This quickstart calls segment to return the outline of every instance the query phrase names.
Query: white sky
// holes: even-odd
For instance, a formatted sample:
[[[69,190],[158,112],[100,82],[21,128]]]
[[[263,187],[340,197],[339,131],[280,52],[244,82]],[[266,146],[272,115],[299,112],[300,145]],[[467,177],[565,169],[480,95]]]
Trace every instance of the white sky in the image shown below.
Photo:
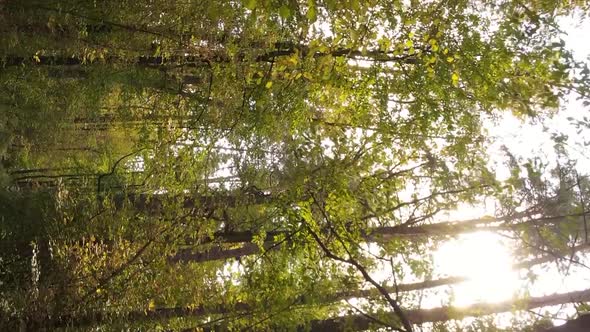
[[[454,304],[462,306],[481,301],[494,302],[510,299],[524,284],[522,277],[527,274],[522,271],[511,271],[510,267],[513,263],[509,250],[503,243],[504,239],[498,235],[480,232],[463,236],[442,246],[434,256],[437,272],[446,275],[463,275],[472,277],[473,281],[454,286]],[[512,153],[524,157],[540,156],[551,162],[556,158],[549,134],[538,124],[524,123],[510,115],[506,115],[498,122],[489,128],[490,134],[498,140],[490,148],[490,153],[499,155],[499,146],[506,145]],[[581,119],[584,115],[590,117],[590,111],[572,96],[564,108],[552,119],[545,122],[550,131],[563,132],[569,135],[568,144],[569,153],[577,160],[578,169],[582,172],[590,170],[590,149],[584,148],[581,142],[590,140],[590,132],[577,133],[569,123],[568,117]],[[539,296],[585,289],[590,285],[590,272],[585,268],[572,266],[568,277],[560,275],[554,267],[546,266],[546,271],[539,268],[532,269],[538,275],[538,279],[529,289],[532,296]],[[590,33],[590,24],[588,20],[578,24],[579,19],[570,17],[561,21],[561,25],[567,34],[563,36],[567,47],[572,49],[577,60],[588,61],[590,54],[590,44],[587,40]],[[467,219],[474,216],[490,213],[480,208],[465,207],[453,215]],[[498,165],[498,178],[505,179],[508,175],[508,170]],[[441,305],[441,298],[432,298],[425,306],[432,307]],[[560,308],[552,308],[554,314]],[[573,314],[571,306],[567,313]],[[554,324],[563,324],[558,319]]]

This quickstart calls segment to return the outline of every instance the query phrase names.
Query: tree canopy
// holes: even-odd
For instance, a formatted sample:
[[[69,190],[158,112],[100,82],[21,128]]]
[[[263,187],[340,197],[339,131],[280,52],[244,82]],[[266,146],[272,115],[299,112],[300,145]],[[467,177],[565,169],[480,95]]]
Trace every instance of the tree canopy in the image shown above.
[[[540,331],[551,326],[551,320],[533,309],[572,303],[568,317],[588,311],[589,289],[561,293],[558,288],[538,297],[525,286],[511,300],[457,307],[448,292],[470,276],[438,274],[435,258],[438,247],[468,233],[489,232],[509,239],[515,270],[528,272],[522,279],[533,284],[540,267],[568,276],[573,268],[587,269],[589,179],[568,153],[563,135],[554,135],[556,158],[520,156],[507,145],[500,156],[490,154],[489,124],[505,116],[539,123],[559,115],[572,96],[587,106],[590,102],[590,70],[565,44],[559,20],[575,14],[584,19],[589,9],[589,1],[493,0],[398,1],[272,0],[215,1],[161,0],[142,1],[0,0],[0,327],[10,330],[92,330],[223,331],[262,330],[323,331],[361,330],[428,331]],[[495,206],[473,219],[449,219],[447,215],[491,204]],[[422,298],[440,299],[440,307],[423,307]],[[507,178],[498,177],[494,160],[510,171]],[[570,120],[579,128],[590,127],[587,117]],[[512,312],[511,323],[498,323],[499,313]]]

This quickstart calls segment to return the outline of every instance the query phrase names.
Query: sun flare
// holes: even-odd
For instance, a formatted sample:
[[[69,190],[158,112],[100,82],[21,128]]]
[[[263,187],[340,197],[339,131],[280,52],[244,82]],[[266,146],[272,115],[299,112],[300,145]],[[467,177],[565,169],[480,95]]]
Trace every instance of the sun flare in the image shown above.
[[[502,244],[501,239],[497,234],[486,232],[478,232],[471,234],[463,235],[456,240],[443,244],[435,254],[435,260],[441,273],[448,275],[461,275],[466,277],[470,280],[453,287],[454,298],[453,305],[464,306],[477,302],[496,302],[509,299],[517,289],[518,285],[517,272],[512,270],[513,261],[509,250]]]

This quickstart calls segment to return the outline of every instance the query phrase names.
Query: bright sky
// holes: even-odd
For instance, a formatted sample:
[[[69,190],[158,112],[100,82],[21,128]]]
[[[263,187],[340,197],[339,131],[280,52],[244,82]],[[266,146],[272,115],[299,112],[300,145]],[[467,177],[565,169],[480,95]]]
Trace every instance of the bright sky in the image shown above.
[[[509,299],[525,285],[522,277],[526,275],[525,271],[512,271],[510,267],[513,263],[510,253],[505,244],[506,240],[499,235],[482,232],[464,235],[443,245],[434,256],[436,264],[435,270],[442,275],[462,275],[471,277],[473,281],[454,286],[454,304],[463,306],[482,301],[495,302]],[[548,132],[544,132],[542,126],[538,124],[523,123],[512,116],[505,116],[502,120],[489,128],[491,135],[497,138],[497,142],[490,147],[490,153],[498,155],[498,148],[503,144],[516,154],[523,157],[542,156],[549,162],[555,160],[553,145]],[[550,130],[564,132],[570,136],[567,142],[571,154],[577,161],[580,170],[590,170],[590,149],[584,149],[581,142],[590,140],[590,132],[577,133],[569,123],[568,117],[581,118],[585,115],[590,117],[590,110],[572,97],[559,114],[545,123]],[[531,295],[538,296],[584,289],[590,285],[590,273],[584,268],[572,266],[568,277],[563,277],[554,267],[546,266],[546,270],[533,269],[539,277],[530,288]],[[561,26],[567,34],[563,36],[567,46],[573,50],[576,59],[589,61],[590,45],[587,41],[587,36],[590,31],[590,22],[586,20],[580,24],[576,18],[562,19]],[[490,214],[483,208],[465,207],[452,216],[466,219],[478,215]],[[509,173],[498,164],[498,178],[506,178]],[[434,298],[424,306],[432,307],[441,305],[440,299]],[[565,322],[557,320],[554,324],[561,324]],[[571,306],[568,313],[572,313]]]

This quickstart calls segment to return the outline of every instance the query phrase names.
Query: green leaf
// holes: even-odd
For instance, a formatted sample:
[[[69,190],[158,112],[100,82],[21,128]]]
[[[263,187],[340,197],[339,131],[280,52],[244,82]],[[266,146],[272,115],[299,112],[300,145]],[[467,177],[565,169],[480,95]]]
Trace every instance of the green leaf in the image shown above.
[[[257,0],[243,0],[244,7],[248,9],[253,10],[256,8],[257,4]]]
[[[283,18],[288,18],[292,16],[291,9],[286,5],[282,5],[279,9],[279,15]]]
[[[311,1],[308,1],[308,9],[306,15],[307,19],[312,22],[315,22],[317,18],[316,6],[314,1],[313,0],[309,0]]]

